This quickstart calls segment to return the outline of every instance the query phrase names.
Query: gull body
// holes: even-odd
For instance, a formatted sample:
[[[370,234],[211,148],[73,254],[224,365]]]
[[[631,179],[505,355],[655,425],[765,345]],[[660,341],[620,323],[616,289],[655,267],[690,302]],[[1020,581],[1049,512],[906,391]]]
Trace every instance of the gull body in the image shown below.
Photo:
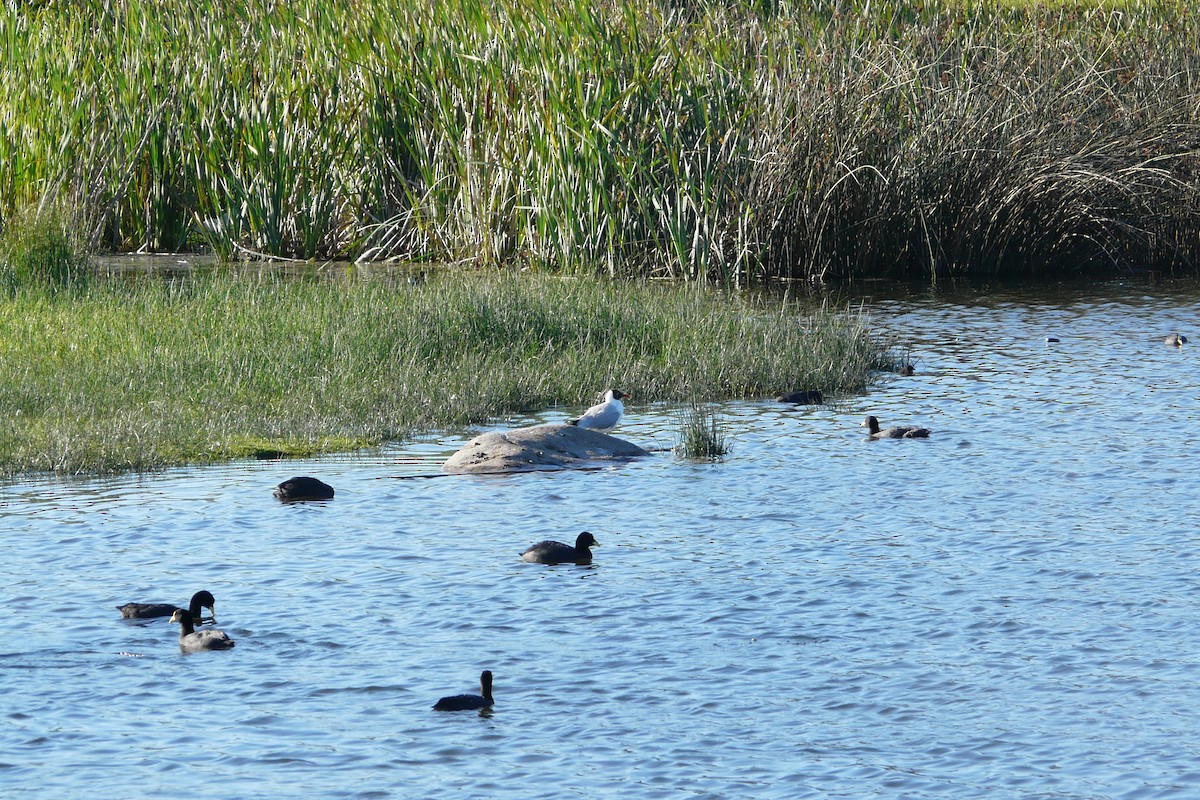
[[[610,432],[620,421],[624,412],[623,400],[630,396],[618,389],[611,389],[605,392],[604,401],[589,408],[578,418],[568,420],[567,424],[603,432]]]

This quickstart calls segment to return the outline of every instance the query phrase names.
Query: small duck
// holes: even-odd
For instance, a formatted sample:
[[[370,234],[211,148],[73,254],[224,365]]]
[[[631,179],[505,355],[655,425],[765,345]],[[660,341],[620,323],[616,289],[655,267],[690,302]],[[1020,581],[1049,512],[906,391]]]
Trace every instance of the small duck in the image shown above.
[[[915,376],[915,366],[910,362],[904,362],[898,370],[898,374],[907,377]]]
[[[624,412],[623,400],[631,396],[618,389],[611,389],[605,392],[603,402],[589,408],[578,418],[568,420],[566,424],[607,433],[612,430],[620,421]]]
[[[823,403],[823,394],[818,390],[802,390],[778,396],[775,398],[776,402],[798,404],[819,404]]]
[[[592,559],[590,548],[599,544],[590,532],[585,531],[579,534],[573,547],[561,542],[549,540],[538,542],[532,545],[520,554],[523,560],[530,563],[552,564],[573,563],[583,565],[590,564]]]
[[[492,673],[488,669],[481,673],[480,679],[481,695],[463,694],[444,697],[438,700],[432,710],[443,711],[478,710],[487,709],[494,705],[492,693]]]
[[[870,438],[877,439],[890,438],[894,439],[911,438],[929,438],[931,430],[912,426],[899,426],[881,429],[878,420],[875,416],[867,416],[865,420],[861,423],[860,427],[868,427]]]
[[[140,619],[170,616],[176,612],[185,610],[172,604],[158,603],[141,603],[131,602],[117,607],[123,619]],[[212,594],[204,589],[193,595],[187,610],[194,624],[202,624],[202,609],[208,608],[215,622],[215,600]]]
[[[185,651],[192,652],[208,650],[224,650],[234,648],[235,642],[225,632],[213,629],[207,629],[199,632],[195,631],[190,614],[180,608],[171,617],[170,622],[180,624],[181,630],[179,640],[180,648]]]
[[[1179,347],[1188,342],[1187,338],[1176,332],[1165,338],[1164,343],[1171,346]]]
[[[335,492],[333,488],[319,479],[308,476],[297,476],[280,483],[273,491],[274,496],[278,499],[285,502],[292,502],[333,499]]]

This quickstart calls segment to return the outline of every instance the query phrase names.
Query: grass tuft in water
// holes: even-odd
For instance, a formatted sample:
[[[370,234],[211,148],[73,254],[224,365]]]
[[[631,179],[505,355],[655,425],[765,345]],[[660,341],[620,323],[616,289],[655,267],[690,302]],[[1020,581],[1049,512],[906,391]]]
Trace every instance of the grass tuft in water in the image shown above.
[[[688,458],[718,460],[728,454],[729,449],[725,426],[718,418],[716,413],[701,403],[695,401],[681,413],[676,452]]]

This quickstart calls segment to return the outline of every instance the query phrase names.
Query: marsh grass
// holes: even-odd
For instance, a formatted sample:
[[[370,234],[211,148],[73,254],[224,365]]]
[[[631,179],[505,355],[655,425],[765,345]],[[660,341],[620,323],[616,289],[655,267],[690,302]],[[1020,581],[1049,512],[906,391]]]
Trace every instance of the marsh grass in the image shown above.
[[[55,291],[81,286],[90,277],[90,263],[78,222],[69,213],[58,207],[39,209],[31,207],[9,217],[0,229],[0,289],[13,292],[21,288],[50,291]]]
[[[680,413],[676,452],[685,458],[696,459],[718,460],[725,457],[729,451],[729,446],[726,425],[720,421],[715,411],[698,402],[693,402]]]
[[[1200,260],[1197,17],[1185,2],[1045,3],[939,0],[918,4],[831,0],[803,3],[630,0],[498,0],[486,3],[297,0],[267,4],[181,0],[76,3],[9,3],[0,12],[0,43],[7,59],[0,86],[0,218],[30,202],[65,201],[83,206],[97,242],[117,250],[169,250],[205,242],[222,256],[393,258],[720,281],[736,286],[774,277],[1041,275],[1139,269],[1195,273]]]
[[[167,280],[154,276],[96,281],[68,294],[21,288],[0,302],[0,472],[98,472],[146,469],[181,463],[347,450],[404,438],[419,430],[460,428],[508,412],[540,410],[560,404],[578,408],[607,386],[626,386],[642,401],[771,396],[782,386],[806,385],[833,391],[857,391],[895,360],[888,344],[871,335],[861,314],[817,308],[811,311],[688,287],[537,276],[512,277],[434,272],[422,283],[362,277],[353,271],[335,278],[301,278],[221,270]]]

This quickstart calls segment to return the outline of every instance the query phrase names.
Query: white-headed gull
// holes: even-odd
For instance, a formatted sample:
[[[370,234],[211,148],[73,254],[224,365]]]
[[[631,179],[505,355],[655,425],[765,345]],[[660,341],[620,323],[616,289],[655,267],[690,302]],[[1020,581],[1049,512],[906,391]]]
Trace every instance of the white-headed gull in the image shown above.
[[[618,389],[609,389],[604,396],[604,402],[590,407],[579,418],[568,420],[567,424],[603,432],[611,431],[620,421],[624,412],[622,400],[631,396]]]

